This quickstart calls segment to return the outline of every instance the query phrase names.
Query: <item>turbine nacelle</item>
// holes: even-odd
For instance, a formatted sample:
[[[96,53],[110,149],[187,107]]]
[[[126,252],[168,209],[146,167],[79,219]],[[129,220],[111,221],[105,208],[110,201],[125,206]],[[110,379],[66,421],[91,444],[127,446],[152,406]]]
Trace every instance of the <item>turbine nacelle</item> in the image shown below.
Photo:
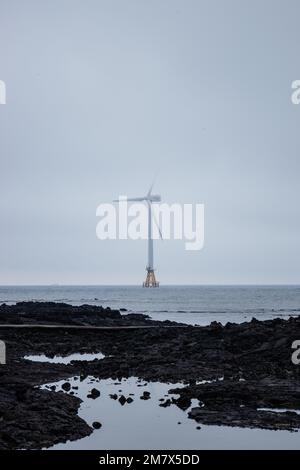
[[[147,200],[151,202],[161,202],[161,196],[159,195],[151,195],[147,197]]]

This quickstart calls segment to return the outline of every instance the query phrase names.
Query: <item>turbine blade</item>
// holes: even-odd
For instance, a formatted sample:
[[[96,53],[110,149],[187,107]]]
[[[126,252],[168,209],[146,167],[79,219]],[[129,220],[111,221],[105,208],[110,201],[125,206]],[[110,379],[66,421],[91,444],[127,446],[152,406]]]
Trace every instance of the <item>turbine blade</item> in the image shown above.
[[[147,194],[147,197],[150,197],[152,192],[153,187],[156,181],[157,177],[159,173],[159,171],[156,172],[151,185],[149,190]]]
[[[163,238],[161,230],[155,216],[153,217],[154,219],[155,224],[157,227],[159,232],[160,238],[162,241],[163,239]]]
[[[153,187],[155,183],[157,176],[157,174],[156,174],[153,179],[152,183],[147,194],[147,197],[150,197],[152,192]]]
[[[145,201],[146,199],[146,197],[142,197],[138,198],[134,198],[120,199],[113,200],[113,202],[121,202],[119,201],[125,202],[130,201],[128,202],[135,201]]]
[[[151,185],[147,194],[148,199],[151,195],[152,190],[154,185],[154,180]]]
[[[140,197],[136,198],[128,198],[127,201],[143,201],[147,198],[145,197]]]

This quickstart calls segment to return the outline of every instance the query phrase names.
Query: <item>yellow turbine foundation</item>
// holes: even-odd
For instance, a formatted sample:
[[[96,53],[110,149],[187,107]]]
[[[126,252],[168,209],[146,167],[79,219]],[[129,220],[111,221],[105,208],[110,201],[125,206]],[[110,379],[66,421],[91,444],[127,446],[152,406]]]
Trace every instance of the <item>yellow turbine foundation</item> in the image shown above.
[[[154,270],[147,269],[147,273],[146,280],[143,284],[143,287],[148,287],[146,288],[155,287],[159,287],[159,282],[157,281],[156,280],[154,272]]]

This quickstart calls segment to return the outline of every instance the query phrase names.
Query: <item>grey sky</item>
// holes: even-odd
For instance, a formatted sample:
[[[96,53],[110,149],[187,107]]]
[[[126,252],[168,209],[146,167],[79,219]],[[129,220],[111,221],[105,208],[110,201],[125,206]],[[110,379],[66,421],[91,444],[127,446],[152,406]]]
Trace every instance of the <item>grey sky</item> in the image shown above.
[[[55,283],[78,284],[122,284],[143,282],[146,259],[146,241],[98,241],[95,234],[97,204],[111,201],[120,194],[140,196],[148,189],[153,175],[159,172],[155,188],[166,202],[201,202],[205,204],[205,248],[199,252],[186,252],[182,241],[155,243],[155,262],[160,283],[300,283],[299,228],[300,106],[291,105],[291,82],[300,78],[299,55],[300,31],[299,24],[300,0],[137,0],[25,0],[0,0],[0,77],[7,85],[7,104],[0,106],[0,218],[0,284],[36,284]]]

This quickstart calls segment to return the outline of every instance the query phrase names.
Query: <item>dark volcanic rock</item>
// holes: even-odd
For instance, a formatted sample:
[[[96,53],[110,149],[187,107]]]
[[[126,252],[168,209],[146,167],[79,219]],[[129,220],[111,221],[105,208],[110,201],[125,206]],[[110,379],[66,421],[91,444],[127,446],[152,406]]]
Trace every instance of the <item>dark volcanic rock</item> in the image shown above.
[[[165,408],[170,406],[172,402],[170,401],[172,400],[168,399],[166,400],[162,403],[159,404],[160,407],[164,407]]]
[[[267,379],[268,378],[257,381],[245,381],[227,380],[184,388],[172,390],[172,393],[176,393],[180,394],[180,399],[174,400],[179,407],[181,402],[190,402],[192,398],[197,399],[202,403],[202,406],[193,408],[189,413],[189,417],[204,424],[208,424],[234,426],[254,428],[295,430],[294,429],[300,428],[300,415],[287,410],[289,409],[300,409],[300,384],[289,380]],[[280,412],[270,411],[273,409],[282,409]]]
[[[127,401],[124,395],[121,395],[119,399],[120,404],[123,406]]]
[[[92,423],[93,428],[96,429],[100,429],[102,426],[103,425],[99,422],[96,421]]]
[[[141,397],[140,398],[140,399],[145,400],[149,400],[150,398],[150,392],[146,391],[144,391]]]
[[[223,410],[211,410],[200,407],[195,407],[189,413],[189,417],[203,424],[232,426],[254,428],[285,430],[291,431],[296,430],[300,427],[300,416],[293,412],[286,412],[258,411],[257,410],[244,408],[240,410],[234,408]]]
[[[100,395],[100,391],[95,388],[93,388],[89,394],[86,396],[89,398],[95,399],[99,397]]]
[[[61,388],[66,391],[70,391],[71,387],[71,384],[68,382],[66,382],[62,384]]]
[[[191,409],[188,415],[199,423],[271,429],[286,429],[291,430],[300,428],[300,416],[291,410],[300,408],[300,367],[291,362],[292,343],[300,338],[300,321],[299,317],[286,320],[278,319],[261,322],[257,320],[241,324],[228,323],[224,326],[214,323],[208,327],[177,326],[169,322],[154,322],[144,316],[121,315],[118,311],[87,305],[76,307],[65,304],[30,302],[21,302],[12,306],[0,305],[0,322],[7,324],[60,324],[98,326],[134,326],[151,325],[146,329],[123,329],[108,330],[74,329],[0,328],[0,339],[5,341],[7,346],[7,364],[0,367],[0,449],[33,448],[47,447],[57,442],[81,438],[93,431],[77,414],[80,399],[60,391],[39,390],[38,385],[74,377],[81,381],[90,375],[98,379],[111,379],[116,383],[127,377],[139,377],[143,384],[147,381],[155,381],[176,383],[184,381],[187,385],[174,391],[179,397],[167,399],[159,405],[167,406],[174,404],[185,410],[189,408],[192,399],[199,399],[199,406]],[[90,352],[101,351],[106,357],[100,361],[66,364],[35,363],[22,358],[26,355],[35,354],[59,355],[64,356],[77,352]],[[273,409],[278,408],[283,412],[262,411],[261,408]],[[208,379],[211,383],[198,383]]]
[[[0,449],[23,449],[47,447],[57,442],[63,442],[78,439],[91,433],[91,428],[76,414],[81,400],[66,394],[49,392],[45,390],[41,391],[33,388],[29,391],[29,399],[25,402],[15,403],[13,394],[14,384],[12,383],[10,388],[5,388],[1,387],[0,394],[0,406],[3,418],[0,422]]]
[[[30,324],[34,325],[35,323],[44,324],[57,324],[85,326],[128,326],[130,323],[135,325],[158,324],[161,322],[150,320],[148,315],[136,314],[121,315],[120,311],[125,312],[125,309],[117,310],[113,310],[108,307],[104,308],[101,306],[88,305],[74,306],[64,303],[48,302],[19,302],[14,305],[9,305],[4,304],[0,305],[0,316],[2,324]]]

